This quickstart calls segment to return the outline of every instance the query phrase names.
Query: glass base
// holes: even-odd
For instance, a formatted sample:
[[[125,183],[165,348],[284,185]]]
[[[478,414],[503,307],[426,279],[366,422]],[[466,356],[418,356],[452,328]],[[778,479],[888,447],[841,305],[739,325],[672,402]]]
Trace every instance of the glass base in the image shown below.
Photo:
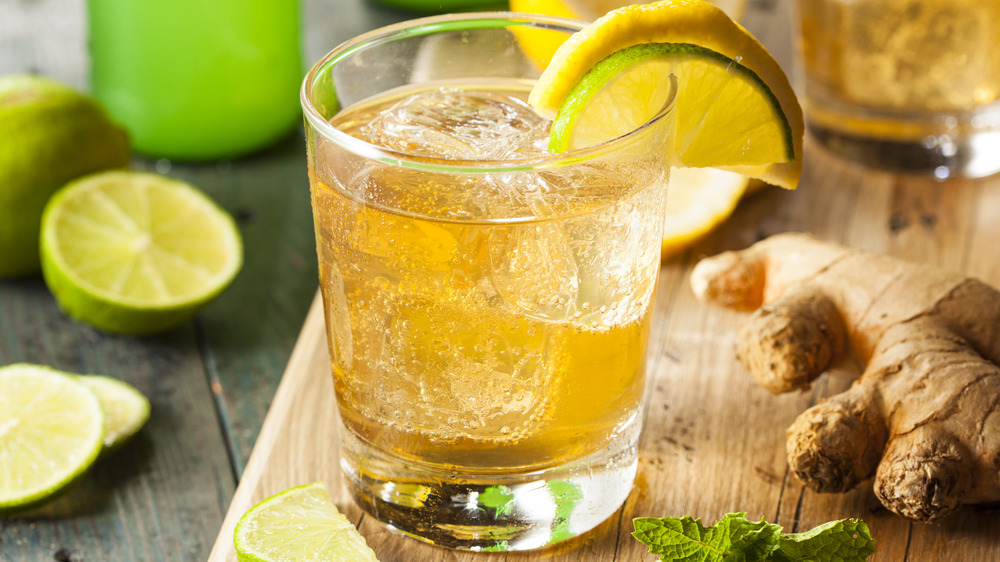
[[[865,137],[811,123],[807,126],[812,136],[829,151],[841,157],[872,167],[896,172],[935,176],[940,179],[955,177],[978,178],[992,175],[1000,171],[1000,131],[979,134],[967,139],[954,139],[940,135],[913,142]]]
[[[879,109],[855,106],[816,87],[807,90],[806,115],[809,132],[818,142],[832,153],[868,166],[903,173],[931,175],[941,179],[952,177],[978,178],[1000,173],[1000,102],[963,112],[916,112],[899,109]]]
[[[371,449],[352,436],[344,435],[341,464],[354,499],[364,511],[398,531],[415,539],[445,547],[477,551],[508,551],[536,549],[574,537],[595,527],[615,513],[628,497],[637,471],[637,434],[636,430],[629,438],[618,440],[617,447],[610,447],[570,464],[542,470],[518,473],[458,473],[439,466],[421,465]]]

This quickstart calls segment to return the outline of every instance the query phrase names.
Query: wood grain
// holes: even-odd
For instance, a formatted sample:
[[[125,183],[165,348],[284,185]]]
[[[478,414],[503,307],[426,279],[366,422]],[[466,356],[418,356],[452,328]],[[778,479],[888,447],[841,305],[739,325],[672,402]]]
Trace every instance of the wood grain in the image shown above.
[[[642,545],[630,538],[631,517],[691,514],[712,522],[732,510],[778,522],[788,531],[802,531],[834,518],[859,517],[866,519],[879,543],[875,561],[1000,560],[1000,545],[993,534],[1000,529],[1000,515],[971,507],[937,525],[912,524],[889,513],[875,499],[868,481],[844,495],[820,495],[805,489],[785,467],[784,430],[800,412],[823,397],[844,390],[852,380],[844,375],[824,375],[810,391],[777,396],[755,386],[733,357],[734,333],[742,315],[698,304],[686,285],[687,274],[700,256],[745,246],[766,235],[789,230],[810,231],[823,238],[973,273],[995,285],[1000,285],[996,228],[1000,215],[1000,179],[939,181],[874,171],[840,160],[807,141],[806,170],[798,192],[764,191],[744,202],[730,222],[684,254],[663,264],[657,309],[663,321],[663,341],[648,427],[642,439],[639,475],[627,503],[617,515],[591,533],[549,551],[485,556],[437,549],[397,535],[357,510],[347,495],[338,474],[333,449],[336,438],[333,399],[319,304],[314,304],[210,560],[234,560],[230,537],[234,521],[254,502],[293,485],[323,479],[333,490],[337,505],[355,521],[383,562],[418,560],[651,560]]]

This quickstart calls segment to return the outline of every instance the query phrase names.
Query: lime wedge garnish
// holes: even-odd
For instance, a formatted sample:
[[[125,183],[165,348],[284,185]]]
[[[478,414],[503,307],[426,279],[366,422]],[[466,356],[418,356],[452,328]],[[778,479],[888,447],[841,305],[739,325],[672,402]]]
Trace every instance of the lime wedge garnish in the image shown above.
[[[701,0],[664,0],[650,4],[636,4],[612,11],[561,44],[529,95],[529,103],[540,113],[555,117],[550,140],[550,150],[561,151],[596,144],[632,131],[661,111],[671,92],[671,74],[677,77],[673,143],[665,148],[673,166],[722,167],[787,188],[795,188],[801,173],[801,146],[804,127],[799,104],[781,68],[761,44],[717,7]]]
[[[27,364],[13,364],[0,369],[0,512],[28,507],[47,499],[62,490],[90,467],[100,452],[105,429],[103,412],[95,394],[73,376],[47,367]]]
[[[47,205],[42,220],[41,251],[44,278],[66,314],[109,332],[145,334],[166,330],[187,320],[224,289],[232,280],[242,265],[242,242],[232,218],[200,191],[187,184],[150,173],[107,172],[74,181],[56,193]]]
[[[377,561],[376,557],[354,525],[336,509],[322,483],[313,483],[287,490],[267,498],[246,512],[237,524],[234,535],[234,545],[240,562],[295,562],[309,560],[332,562],[356,562]]]
[[[751,71],[737,62],[707,49],[690,44],[646,43],[626,48],[611,55],[593,67],[567,96],[552,126],[550,150],[556,152],[589,146],[627,134],[655,116],[668,100],[672,87],[669,75],[677,76],[678,89],[675,110],[674,164],[692,167],[766,164],[794,160],[794,151],[791,130],[776,99],[766,85]]]
[[[148,419],[150,414],[150,404],[148,399],[133,386],[123,381],[106,376],[94,375],[82,375],[77,379],[90,389],[97,397],[104,413],[106,422],[105,434],[103,440],[104,449],[108,451],[116,449],[126,442],[139,431]]]

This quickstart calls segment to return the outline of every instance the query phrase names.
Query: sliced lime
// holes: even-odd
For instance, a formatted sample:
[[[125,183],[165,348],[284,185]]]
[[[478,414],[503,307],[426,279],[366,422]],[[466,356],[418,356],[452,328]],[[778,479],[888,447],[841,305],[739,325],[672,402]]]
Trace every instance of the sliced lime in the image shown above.
[[[187,184],[149,173],[107,172],[74,181],[56,193],[47,205],[42,220],[41,251],[44,278],[66,314],[109,332],[145,334],[166,330],[187,320],[229,285],[242,265],[242,242],[232,218],[200,191]]]
[[[678,89],[675,110],[676,130],[672,152],[676,157],[675,165],[700,166],[758,165],[795,160],[792,132],[775,96],[757,75],[736,61],[705,48],[690,44],[644,43],[623,49],[602,60],[585,75],[567,97],[552,126],[550,150],[556,152],[593,145],[625,134],[637,128],[657,114],[668,100],[671,89],[670,75],[677,76]]]
[[[287,490],[267,498],[246,512],[237,524],[234,535],[234,545],[240,562],[295,562],[309,560],[331,562],[354,562],[377,561],[375,555],[353,524],[336,509],[322,483],[312,483]]]
[[[133,386],[123,381],[106,376],[94,375],[82,375],[77,379],[90,389],[97,397],[104,413],[106,421],[106,430],[103,440],[104,450],[109,451],[116,449],[126,442],[139,431],[149,418],[150,412],[150,401]]]
[[[73,376],[47,367],[27,364],[13,364],[0,369],[0,512],[27,507],[47,499],[59,492],[88,469],[100,453],[105,429],[103,412],[95,394]]]
[[[661,111],[671,92],[671,75],[676,76],[677,89],[674,110],[674,136],[665,150],[673,166],[721,167],[793,190],[801,175],[803,124],[801,107],[780,65],[756,39],[713,4],[698,0],[661,0],[653,3],[631,5],[611,11],[561,44],[530,92],[528,101],[540,114],[555,117],[549,148],[556,152],[608,141],[636,128]]]

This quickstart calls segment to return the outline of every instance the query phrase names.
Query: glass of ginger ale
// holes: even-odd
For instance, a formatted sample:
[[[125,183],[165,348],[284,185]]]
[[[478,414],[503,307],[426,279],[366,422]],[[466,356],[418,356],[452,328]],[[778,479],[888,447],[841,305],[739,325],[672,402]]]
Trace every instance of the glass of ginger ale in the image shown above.
[[[642,426],[668,164],[663,146],[672,126],[672,100],[654,119],[630,134],[594,147],[556,155],[546,152],[550,121],[536,114],[524,101],[541,68],[531,53],[581,29],[584,23],[543,16],[484,13],[430,17],[375,30],[337,47],[311,69],[303,85],[312,204],[330,357],[340,418],[342,468],[355,501],[372,516],[413,537],[449,547],[477,550],[522,550],[542,547],[580,534],[612,515],[628,496],[637,468],[637,442]]]
[[[805,79],[805,110],[810,131],[821,143],[834,152],[878,167],[934,175],[942,179],[953,176],[981,177],[1000,171],[1000,62],[997,46],[1000,33],[1000,2],[976,0],[796,0],[799,46]]]

